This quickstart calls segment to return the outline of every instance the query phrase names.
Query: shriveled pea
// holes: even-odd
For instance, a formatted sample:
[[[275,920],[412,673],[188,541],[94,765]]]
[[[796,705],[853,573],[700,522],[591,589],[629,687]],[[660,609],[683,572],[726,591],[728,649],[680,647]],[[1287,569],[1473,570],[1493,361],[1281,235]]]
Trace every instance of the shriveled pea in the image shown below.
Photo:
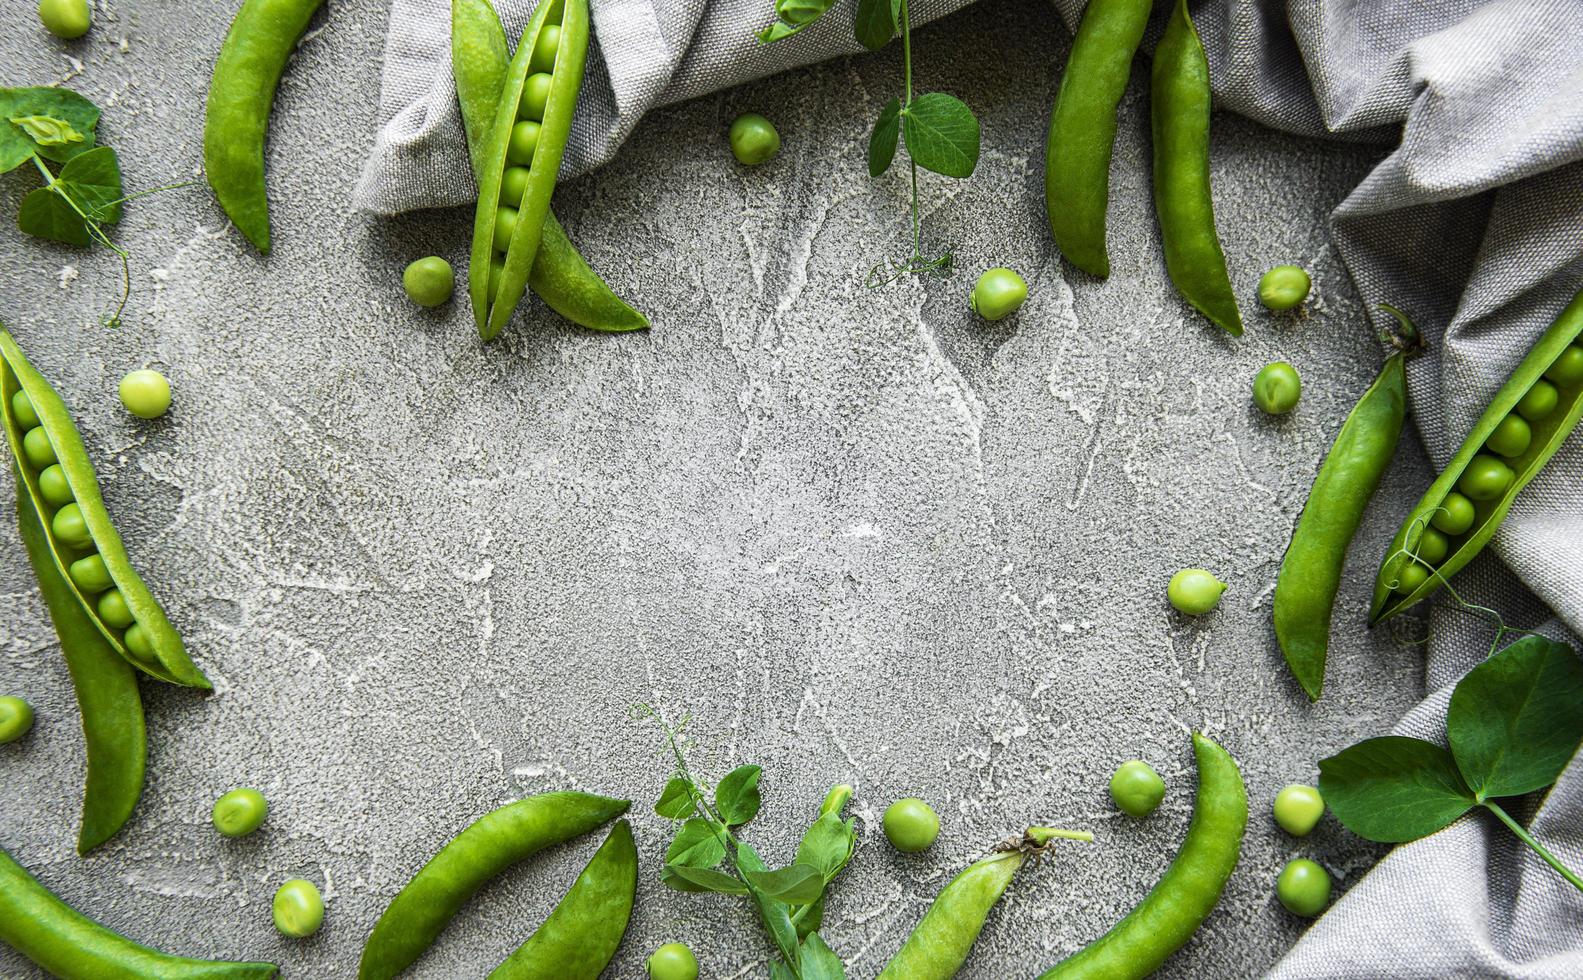
[[[1583,346],[1571,344],[1560,353],[1544,373],[1544,377],[1556,385],[1564,387],[1570,387],[1583,381]]]
[[[1253,398],[1258,407],[1268,414],[1284,414],[1294,409],[1300,400],[1301,385],[1299,376],[1295,368],[1288,362],[1274,362],[1267,365],[1258,372],[1253,383]]]
[[[729,141],[732,152],[740,164],[751,166],[761,164],[773,157],[779,150],[781,143],[777,130],[768,119],[758,113],[744,113],[734,120],[729,131]]]
[[[224,794],[215,801],[212,810],[212,822],[218,832],[227,837],[240,837],[250,834],[259,828],[267,817],[269,807],[266,798],[258,790],[250,788],[238,788]]]
[[[531,164],[541,131],[541,123],[530,119],[524,119],[518,121],[513,125],[507,145],[507,159],[509,163],[525,169]],[[510,178],[511,168],[502,175],[502,200],[508,200],[513,196],[507,182]],[[520,178],[516,178],[520,183],[522,189],[516,190],[514,205],[520,203],[523,190],[526,186],[528,171],[524,169]]]
[[[886,837],[896,849],[905,853],[917,853],[929,848],[939,836],[940,822],[937,814],[926,802],[917,798],[904,798],[894,802],[885,811],[882,822]]]
[[[561,34],[560,26],[551,24],[544,27],[534,46],[529,71],[537,73],[551,73],[555,65]]]
[[[83,593],[96,594],[111,588],[113,582],[102,556],[96,553],[73,562],[67,569],[71,580]]]
[[[1282,905],[1292,914],[1304,917],[1317,916],[1328,905],[1331,891],[1331,878],[1323,867],[1308,859],[1295,859],[1287,864],[1277,878],[1277,896]]]
[[[494,237],[495,249],[500,252],[505,252],[508,248],[517,223],[519,211],[515,208],[502,206],[497,209],[495,218]]]
[[[1535,382],[1532,386],[1517,403],[1515,411],[1529,422],[1538,422],[1545,419],[1554,412],[1559,402],[1559,392],[1555,385],[1542,379]]]
[[[530,169],[525,166],[513,166],[506,169],[502,175],[500,201],[502,205],[518,208],[525,193],[530,175]],[[504,261],[503,257],[499,259],[503,267]]]
[[[969,299],[971,309],[987,320],[998,321],[1017,311],[1027,298],[1027,283],[1013,270],[1001,267],[987,270],[978,278]]]
[[[1499,423],[1486,441],[1485,447],[1492,452],[1511,459],[1520,455],[1531,445],[1532,433],[1531,425],[1519,415],[1509,414]]]
[[[1206,570],[1194,568],[1186,568],[1175,573],[1168,584],[1168,598],[1173,607],[1187,615],[1204,615],[1217,607],[1222,595],[1228,586]]]
[[[272,902],[272,916],[277,930],[285,936],[296,938],[305,938],[318,932],[323,922],[325,911],[322,898],[318,889],[313,883],[303,879],[291,879],[284,883],[277,891]]]
[[[1448,535],[1455,536],[1465,533],[1472,525],[1476,517],[1476,512],[1471,500],[1462,494],[1455,491],[1448,493],[1435,512],[1430,522],[1432,526]]]
[[[1297,307],[1305,301],[1311,291],[1311,278],[1305,270],[1295,265],[1280,265],[1270,269],[1263,274],[1258,285],[1259,302],[1272,311],[1287,311]]]
[[[1444,534],[1432,527],[1425,527],[1419,537],[1417,544],[1416,556],[1422,561],[1432,565],[1438,565],[1446,556],[1449,552],[1449,540]]]
[[[553,82],[553,76],[546,72],[537,72],[528,76],[525,81],[519,105],[519,116],[524,120],[541,121],[544,116]]]
[[[135,623],[135,617],[128,606],[122,593],[118,590],[109,590],[97,602],[97,609],[100,619],[116,629],[124,629]]]
[[[1278,791],[1273,804],[1273,813],[1276,823],[1288,833],[1294,836],[1306,836],[1316,827],[1324,812],[1325,804],[1317,788],[1304,784],[1289,784]]]
[[[647,974],[650,980],[697,980],[699,973],[699,963],[689,947],[680,943],[667,943],[657,948],[648,958],[645,965]]]
[[[62,466],[54,463],[41,471],[38,480],[41,495],[47,503],[59,507],[74,500],[74,496]]]
[[[28,462],[36,468],[41,469],[57,462],[56,452],[43,427],[37,427],[28,431],[23,438],[23,451]]]
[[[454,273],[450,264],[441,257],[429,256],[414,261],[407,266],[402,277],[404,289],[410,299],[417,305],[433,308],[446,302],[451,298],[454,288]]]
[[[51,528],[54,536],[72,547],[83,547],[92,543],[92,536],[79,504],[75,502],[64,504],[56,513],[51,522]]]
[[[1469,462],[1457,484],[1458,490],[1472,501],[1488,501],[1500,497],[1511,484],[1514,474],[1509,466],[1493,456],[1478,454]]]
[[[45,28],[52,34],[62,39],[71,40],[79,38],[86,34],[91,24],[91,13],[87,0],[40,0],[38,7],[38,15]]]
[[[34,719],[34,712],[30,705],[21,697],[9,696],[0,696],[0,745],[18,741],[31,729]]]
[[[1149,815],[1157,808],[1163,799],[1165,791],[1164,781],[1153,767],[1141,760],[1131,760],[1118,767],[1109,782],[1110,795],[1117,807],[1130,816],[1141,818]]]
[[[25,391],[17,390],[12,397],[12,410],[18,426],[24,430],[29,430],[40,426],[40,420],[32,403]]]
[[[126,630],[123,637],[123,642],[127,650],[133,657],[146,664],[154,663],[154,655],[151,641],[145,628],[141,623],[132,623]]]
[[[133,415],[145,419],[155,419],[163,416],[168,410],[172,400],[170,384],[164,375],[152,369],[143,369],[130,372],[121,379],[118,388],[118,394],[125,408]]]

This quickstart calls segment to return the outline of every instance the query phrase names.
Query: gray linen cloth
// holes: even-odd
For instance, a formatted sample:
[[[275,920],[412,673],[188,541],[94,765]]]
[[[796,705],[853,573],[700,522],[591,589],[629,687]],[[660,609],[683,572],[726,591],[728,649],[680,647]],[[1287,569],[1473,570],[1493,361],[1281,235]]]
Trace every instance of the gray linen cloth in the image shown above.
[[[1367,305],[1391,301],[1414,314],[1433,348],[1410,367],[1412,418],[1435,465],[1444,465],[1496,389],[1583,282],[1583,0],[1208,0],[1192,5],[1209,56],[1218,106],[1291,133],[1396,146],[1333,213],[1333,238]],[[1583,897],[1493,821],[1474,815],[1431,837],[1396,849],[1345,895],[1271,972],[1276,978],[1583,978]],[[591,0],[595,38],[563,176],[584,173],[609,159],[648,109],[856,50],[846,3],[797,39],[761,47],[752,34],[772,19],[772,0]],[[434,0],[393,0],[386,51],[379,132],[355,195],[360,208],[386,213],[469,202],[474,193],[448,63],[448,4]],[[1572,643],[1583,630],[1583,440],[1575,436],[1518,499],[1488,553],[1457,579],[1464,595],[1501,611],[1512,625],[1537,626]],[[1455,682],[1487,653],[1489,631],[1455,611],[1432,615],[1426,681],[1430,696],[1396,728],[1399,733],[1443,740],[1445,707]],[[1546,799],[1528,813],[1535,835],[1572,868],[1583,868],[1583,764],[1575,761]],[[967,0],[919,0],[913,22],[921,24],[964,6]],[[521,30],[532,0],[498,0],[509,34]],[[1075,30],[1082,0],[1055,0],[1062,21]],[[1163,10],[1156,10],[1146,49],[1160,31]]]

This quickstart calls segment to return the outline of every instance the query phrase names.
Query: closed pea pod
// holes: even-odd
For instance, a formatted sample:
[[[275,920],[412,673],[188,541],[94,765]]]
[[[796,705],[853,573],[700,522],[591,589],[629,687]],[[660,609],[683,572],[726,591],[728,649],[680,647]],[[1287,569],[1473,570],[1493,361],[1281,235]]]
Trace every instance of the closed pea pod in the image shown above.
[[[488,975],[491,980],[597,980],[616,953],[630,919],[637,883],[637,853],[629,823],[624,819],[617,822],[598,851],[577,878],[570,890],[533,935]]]
[[[1130,74],[1131,64],[1149,16],[1153,0],[1089,0],[1073,42],[1052,113],[1047,142],[1045,189],[1048,223],[1059,250],[1076,268],[1100,278],[1108,277],[1110,269],[1106,247],[1106,217],[1110,168],[1117,125],[1116,111]]]
[[[1244,331],[1215,225],[1210,182],[1209,149],[1211,94],[1207,59],[1184,0],[1176,0],[1164,33],[1155,50],[1151,81],[1154,197],[1168,274],[1182,296],[1213,322],[1235,336]]]
[[[1583,417],[1583,372],[1571,377],[1566,366],[1574,358],[1583,329],[1583,295],[1580,291],[1563,310],[1497,392],[1452,459],[1410,513],[1395,536],[1378,573],[1370,616],[1371,625],[1396,615],[1436,591],[1449,578],[1473,559],[1494,535],[1519,493],[1542,469]],[[1436,563],[1423,554],[1420,538],[1428,526],[1447,536],[1447,554]],[[1510,421],[1515,414],[1529,433],[1526,445],[1509,456],[1502,449],[1517,449],[1516,440],[1502,446],[1502,434],[1517,428]]]

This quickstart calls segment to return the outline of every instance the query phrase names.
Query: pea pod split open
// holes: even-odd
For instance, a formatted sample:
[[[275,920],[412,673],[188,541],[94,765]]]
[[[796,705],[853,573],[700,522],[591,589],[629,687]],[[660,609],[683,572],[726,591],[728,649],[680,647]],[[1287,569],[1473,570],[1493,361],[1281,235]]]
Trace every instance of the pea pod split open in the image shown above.
[[[1399,613],[1430,595],[1477,555],[1494,535],[1518,494],[1542,469],[1583,417],[1583,346],[1577,342],[1583,333],[1583,295],[1581,291],[1563,310],[1500,389],[1452,459],[1405,520],[1391,544],[1378,573],[1369,621],[1372,625]]]
[[[62,399],[28,361],[9,333],[0,328],[0,411],[25,492],[44,530],[48,550],[59,573],[90,620],[117,653],[139,670],[172,683],[210,690],[210,682],[188,656],[181,639],[129,561],[120,538],[104,506],[98,480],[79,433]]]

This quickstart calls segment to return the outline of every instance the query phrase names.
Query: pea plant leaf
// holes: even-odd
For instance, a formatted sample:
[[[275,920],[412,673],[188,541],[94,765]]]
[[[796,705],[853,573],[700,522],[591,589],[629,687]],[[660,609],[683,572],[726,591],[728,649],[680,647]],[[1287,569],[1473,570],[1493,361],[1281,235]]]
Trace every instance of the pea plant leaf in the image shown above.
[[[1339,820],[1353,832],[1372,841],[1391,843],[1411,841],[1443,829],[1475,805],[1476,800],[1464,781],[1450,752],[1440,746],[1419,739],[1387,735],[1361,742],[1319,762],[1321,795]]]
[[[771,871],[744,871],[744,877],[767,896],[792,905],[806,905],[818,900],[824,889],[824,877],[818,869],[806,864],[793,864],[787,867]]]
[[[729,826],[735,827],[748,823],[757,815],[761,806],[761,798],[758,786],[762,773],[761,767],[754,765],[745,765],[737,768],[723,778],[715,790],[715,805],[720,818]]]
[[[903,131],[909,155],[918,165],[941,175],[965,179],[973,173],[980,154],[980,126],[972,112],[961,100],[944,93],[926,93],[913,100],[902,114]]]
[[[891,0],[857,0],[855,11],[855,38],[866,48],[871,51],[877,51],[883,48],[895,34],[898,20],[893,12]]]
[[[117,223],[122,216],[121,203],[124,198],[121,172],[116,152],[108,146],[99,146],[75,156],[63,165],[56,180],[91,219],[100,223]]]
[[[796,963],[798,959],[799,940],[796,927],[791,918],[788,905],[778,899],[760,892],[754,896],[763,921],[783,959],[789,964]],[[767,867],[755,849],[745,842],[739,842],[736,850],[735,863],[739,872],[745,877],[750,874],[768,871]]]
[[[718,865],[725,855],[725,846],[709,823],[699,818],[692,818],[685,822],[667,850],[665,858],[667,866],[683,866],[697,868],[712,868]]]
[[[100,110],[91,101],[68,89],[55,87],[0,88],[0,134],[0,173],[9,172],[36,155],[54,161],[63,162],[95,145]],[[27,123],[20,124],[14,120],[32,121],[32,128],[46,137],[46,142],[40,143],[30,133]],[[80,136],[80,140],[55,141],[68,130]],[[36,122],[43,119],[53,120],[48,124]]]
[[[826,881],[832,879],[849,861],[855,849],[855,821],[843,821],[837,813],[827,813],[815,821],[805,833],[799,845],[795,860],[797,864],[815,867]]]
[[[1583,741],[1583,664],[1569,646],[1532,634],[1517,641],[1470,671],[1455,687],[1447,715],[1448,737],[1457,766],[1478,800],[1521,795],[1553,784]]]
[[[868,169],[871,177],[878,177],[890,167],[897,149],[900,129],[901,104],[899,98],[892,98],[881,111],[869,141],[867,156]]]
[[[817,933],[813,931],[803,942],[799,952],[799,970],[802,980],[846,980],[844,965],[839,957],[828,946]]]
[[[682,776],[673,776],[667,783],[654,809],[657,814],[672,820],[681,819],[692,815],[695,809],[693,794],[696,788],[690,780]]]
[[[729,874],[710,868],[701,868],[682,865],[669,865],[661,872],[661,883],[677,891],[696,893],[713,893],[737,895],[746,895],[750,892],[745,884]]]
[[[18,212],[17,223],[19,230],[32,236],[78,246],[88,246],[91,240],[89,230],[81,217],[61,195],[50,187],[36,188],[26,196]]]

